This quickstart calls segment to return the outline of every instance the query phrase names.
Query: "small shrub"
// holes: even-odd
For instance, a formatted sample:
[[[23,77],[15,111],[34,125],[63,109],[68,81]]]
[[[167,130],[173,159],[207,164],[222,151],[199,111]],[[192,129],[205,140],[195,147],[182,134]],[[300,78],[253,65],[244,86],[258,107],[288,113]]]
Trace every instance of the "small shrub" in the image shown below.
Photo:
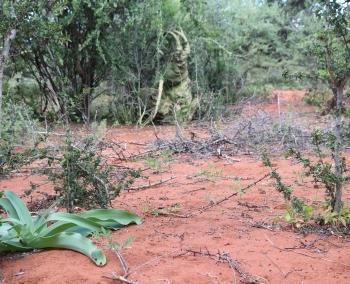
[[[17,105],[9,101],[8,103],[4,104],[3,113],[2,124],[0,128],[0,176],[5,175],[12,171],[32,162],[34,160],[43,156],[45,151],[37,149],[38,144],[44,140],[45,136],[41,134],[40,128],[37,121],[32,119],[33,115],[29,109],[22,105]]]
[[[168,149],[161,152],[160,155],[155,157],[149,156],[145,158],[145,162],[147,166],[148,167],[156,173],[158,173],[164,168],[168,166],[173,154],[173,151],[169,149]]]
[[[49,166],[56,161],[59,167],[51,171],[48,178],[55,183],[55,191],[58,193],[61,204],[70,212],[74,211],[76,206],[86,208],[86,209],[99,207],[100,208],[106,208],[111,205],[111,200],[119,195],[120,191],[132,184],[135,178],[139,177],[139,171],[125,171],[120,174],[116,183],[111,183],[110,178],[113,168],[109,166],[103,166],[101,157],[97,155],[93,137],[88,137],[81,146],[76,146],[70,133],[68,133],[65,140],[65,143],[61,149],[61,156],[49,156]]]
[[[336,189],[337,183],[346,183],[350,181],[350,177],[345,175],[340,178],[337,176],[335,166],[325,159],[325,146],[332,152],[334,151],[335,136],[332,133],[315,130],[312,134],[312,141],[313,149],[317,157],[315,161],[311,159],[303,157],[302,153],[291,148],[288,152],[286,157],[291,156],[303,165],[304,170],[303,175],[306,177],[312,177],[314,185],[323,184],[325,191],[325,202],[323,206],[319,208],[322,211],[316,216],[314,206],[305,203],[302,199],[298,198],[293,195],[292,187],[284,184],[281,177],[273,167],[271,162],[265,153],[262,154],[262,158],[263,164],[271,169],[271,177],[276,181],[275,186],[277,190],[282,193],[287,203],[287,209],[284,215],[284,219],[295,227],[299,228],[309,221],[314,220],[321,224],[328,224],[334,226],[342,226],[347,227],[350,223],[350,210],[342,206],[339,212],[335,211],[336,193]],[[343,163],[342,167],[345,173],[348,170],[343,157]]]
[[[333,97],[331,96],[333,96],[331,91],[326,89],[316,89],[309,91],[305,97],[304,96],[304,100],[307,104],[318,107],[318,108],[323,109],[326,105],[327,101]]]

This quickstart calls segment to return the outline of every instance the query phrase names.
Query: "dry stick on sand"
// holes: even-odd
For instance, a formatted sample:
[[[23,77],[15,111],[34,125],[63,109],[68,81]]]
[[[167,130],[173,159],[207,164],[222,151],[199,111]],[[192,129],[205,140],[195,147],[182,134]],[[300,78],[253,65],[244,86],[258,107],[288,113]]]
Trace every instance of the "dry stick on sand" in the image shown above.
[[[160,181],[154,183],[150,183],[145,185],[143,185],[136,187],[130,187],[125,190],[130,191],[138,191],[153,187],[158,186],[167,182],[176,178],[177,177],[171,177],[163,180],[162,178]]]
[[[232,269],[238,272],[240,276],[243,283],[254,284],[259,283],[259,281],[253,276],[244,271],[241,267],[238,261],[232,258],[229,253],[225,252],[220,252],[219,250],[216,254],[212,253],[206,248],[204,252],[200,249],[201,250],[197,251],[189,249],[186,249],[184,254],[180,254],[179,256],[187,254],[193,254],[193,256],[206,256],[214,260],[218,263],[227,263],[231,269]]]
[[[123,275],[118,275],[114,272],[112,272],[112,276],[114,277],[104,276],[104,277],[119,281],[119,282],[127,284],[137,284],[137,282],[132,280],[129,280],[127,279],[130,273],[130,270],[127,263],[124,258],[121,252],[122,251],[116,250],[118,249],[113,249],[113,250],[118,258],[119,261],[123,270]]]
[[[239,194],[240,193],[244,193],[249,189],[265,179],[270,176],[270,172],[269,172],[257,180],[243,188],[239,191],[233,193],[228,196],[225,197],[216,202],[211,203],[206,206],[203,207],[198,209],[193,212],[186,215],[177,214],[169,213],[165,213],[165,212],[161,215],[169,215],[180,218],[188,218],[201,214],[205,212],[209,209],[219,205],[224,202]]]
[[[115,274],[117,273],[112,273],[113,277],[105,276],[103,277],[110,279],[117,280],[123,283],[130,284],[137,284],[137,282],[133,281],[127,279],[127,277],[139,270],[158,261],[163,258],[175,253],[180,253],[180,250],[175,250],[170,252],[169,252],[153,258],[133,268],[129,269],[129,268],[125,260],[120,252],[116,251],[115,252],[120,262],[124,272],[124,276],[119,276]]]
[[[287,249],[279,247],[273,243],[271,239],[266,235],[265,236],[266,240],[275,248],[280,250],[281,251],[290,252],[307,257],[315,259],[319,259],[324,261],[333,263],[344,266],[349,268],[350,266],[349,264],[346,264],[341,262],[335,261],[330,259],[317,256],[315,256],[311,255],[296,251],[292,249]]]
[[[210,204],[199,209],[193,212],[186,215],[177,215],[177,217],[187,218],[195,216],[207,211],[209,209],[219,205],[224,202],[239,194],[240,193],[244,193],[249,189],[256,185],[260,182],[264,180],[268,177],[270,176],[270,172],[269,172],[257,180],[243,188],[240,191],[236,192],[233,193],[223,198],[216,202],[210,203]]]

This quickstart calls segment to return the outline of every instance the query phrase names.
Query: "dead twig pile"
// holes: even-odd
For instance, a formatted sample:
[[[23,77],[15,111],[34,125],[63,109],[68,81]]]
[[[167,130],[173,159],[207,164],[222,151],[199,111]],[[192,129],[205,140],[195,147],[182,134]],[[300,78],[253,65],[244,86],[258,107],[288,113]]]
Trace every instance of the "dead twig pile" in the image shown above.
[[[242,115],[237,118],[224,130],[220,131],[213,127],[209,129],[210,137],[204,139],[194,135],[187,139],[183,134],[183,131],[177,131],[175,139],[166,140],[157,138],[153,145],[153,151],[170,149],[176,153],[188,153],[205,157],[212,155],[220,156],[224,158],[242,154],[258,154],[263,149],[271,153],[279,153],[286,150],[291,147],[299,149],[308,149],[311,131],[305,126],[301,125],[297,125],[293,122],[288,122],[287,118],[281,122],[277,119],[265,112],[259,110],[251,116],[247,117]]]

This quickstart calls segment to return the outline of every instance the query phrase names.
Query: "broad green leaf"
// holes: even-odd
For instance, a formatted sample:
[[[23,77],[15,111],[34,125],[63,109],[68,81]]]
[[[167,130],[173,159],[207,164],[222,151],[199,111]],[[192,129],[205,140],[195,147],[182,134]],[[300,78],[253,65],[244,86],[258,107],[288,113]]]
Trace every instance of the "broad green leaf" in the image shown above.
[[[1,198],[0,201],[0,207],[2,207],[5,211],[7,213],[8,217],[13,218],[19,220],[21,220],[20,219],[15,209],[12,204],[9,200],[10,199]]]
[[[342,217],[339,217],[339,220],[344,227],[348,226],[347,225],[346,219]]]
[[[92,210],[89,210],[78,215],[81,216],[85,218],[93,218],[94,220],[98,219],[102,221],[115,221],[123,225],[127,225],[131,223],[140,224],[142,222],[140,217],[133,213],[129,212],[125,210],[111,209],[96,209]]]
[[[66,232],[71,228],[77,227],[78,226],[72,223],[61,222],[57,222],[47,227],[42,229],[39,233],[39,234],[41,237],[45,237],[52,236],[59,233]]]
[[[33,248],[22,245],[19,239],[12,239],[14,240],[10,240],[0,241],[0,252],[22,252],[27,251],[32,249]]]
[[[303,207],[304,215],[304,216],[307,220],[311,218],[313,214],[313,207],[311,206],[305,206]]]
[[[106,264],[106,258],[102,251],[95,246],[92,241],[84,237],[80,234],[76,233],[61,233],[52,236],[46,237],[38,238],[32,241],[29,245],[33,248],[60,248],[73,250],[81,253],[87,256],[93,260],[97,266],[102,266]]]
[[[287,210],[284,214],[284,218],[286,222],[290,222],[292,218],[289,212]]]
[[[75,214],[60,212],[56,212],[58,213],[54,213],[50,214],[47,218],[47,221],[59,221],[67,223],[72,223],[78,226],[88,229],[92,232],[96,231],[97,232],[101,230],[101,225],[98,224],[88,219]]]
[[[99,266],[106,264],[106,258],[102,251],[97,248],[90,240],[84,237],[90,234],[104,232],[108,228],[117,229],[131,223],[141,224],[141,219],[136,215],[125,210],[107,209],[98,209],[85,212],[80,215],[60,212],[50,214],[46,213],[35,217],[32,217],[21,199],[11,192],[6,192],[4,197],[0,199],[0,206],[7,212],[7,219],[1,219],[0,228],[0,252],[22,251],[26,251],[38,248],[59,248],[70,249],[84,254],[92,259]]]
[[[101,226],[105,228],[114,229],[114,230],[119,229],[125,227],[125,225],[119,223],[119,222],[112,220],[101,221],[100,219],[92,218],[93,217],[89,218],[88,219],[97,223]]]
[[[11,239],[15,237],[17,235],[12,231],[13,227],[13,226],[9,224],[5,223],[0,225],[0,241],[3,241]]]
[[[17,214],[18,218],[22,223],[22,224],[26,224],[31,231],[33,231],[33,221],[31,216],[27,208],[21,199],[14,193],[10,191],[6,191],[4,194],[7,199],[15,210]]]

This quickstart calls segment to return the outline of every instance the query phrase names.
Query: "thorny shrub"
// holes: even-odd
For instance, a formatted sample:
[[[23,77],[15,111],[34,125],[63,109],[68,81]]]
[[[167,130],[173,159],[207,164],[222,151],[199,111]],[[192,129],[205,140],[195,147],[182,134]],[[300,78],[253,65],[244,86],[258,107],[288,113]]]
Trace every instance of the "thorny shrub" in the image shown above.
[[[39,169],[39,173],[47,175],[49,180],[53,182],[55,191],[60,205],[64,207],[67,211],[72,212],[81,207],[85,209],[98,208],[108,208],[111,204],[111,200],[119,195],[120,191],[129,187],[140,174],[140,170],[126,169],[117,169],[113,167],[105,165],[103,158],[98,154],[96,137],[90,136],[81,141],[75,141],[70,132],[67,132],[63,145],[52,147],[37,147],[38,143],[28,149],[21,151],[15,151],[15,147],[10,144],[1,144],[0,166],[1,166],[0,174],[5,175],[37,160],[47,160],[49,166]],[[30,193],[36,189],[35,187],[27,192]]]
[[[336,183],[348,183],[350,180],[350,175],[344,175],[340,180],[336,175],[334,165],[327,160],[326,150],[334,151],[334,144],[335,139],[333,134],[329,132],[323,132],[320,130],[315,130],[312,134],[312,143],[314,152],[316,155],[316,159],[305,158],[300,151],[293,149],[288,151],[286,156],[295,158],[303,166],[304,170],[303,174],[307,177],[311,177],[314,184],[317,189],[321,183],[325,190],[325,200],[321,206],[316,206],[312,204],[307,204],[301,199],[293,195],[292,187],[285,184],[282,180],[281,176],[273,166],[268,156],[264,152],[262,155],[263,164],[271,169],[271,176],[275,181],[275,187],[277,191],[282,193],[287,203],[287,209],[283,217],[287,222],[291,223],[294,227],[299,228],[306,224],[308,221],[313,220],[322,225],[342,226],[347,227],[350,223],[350,212],[349,208],[342,207],[339,214],[334,211]],[[348,169],[343,156],[343,172],[346,174]]]
[[[29,163],[42,155],[44,151],[33,150],[45,137],[41,134],[37,121],[31,119],[32,113],[25,107],[21,105],[17,105],[11,102],[9,102],[5,104],[4,103],[2,123],[0,127],[0,177]],[[30,145],[30,148],[21,147],[25,144]],[[18,150],[22,148],[25,150]]]
[[[55,183],[55,190],[59,196],[60,202],[70,213],[77,206],[85,208],[107,208],[110,204],[112,199],[119,195],[120,191],[129,186],[133,181],[139,175],[137,171],[132,171],[123,172],[116,184],[112,183],[109,178],[113,170],[111,166],[102,166],[102,158],[96,154],[93,139],[89,137],[83,141],[83,146],[75,146],[71,134],[68,133],[64,144],[61,150],[62,157],[49,157],[49,167],[57,160],[60,167],[49,174],[49,179]]]
[[[330,91],[326,89],[316,89],[308,92],[307,94],[304,98],[304,100],[307,104],[315,106],[321,109],[325,107],[328,100],[331,99],[332,95],[331,91]]]

